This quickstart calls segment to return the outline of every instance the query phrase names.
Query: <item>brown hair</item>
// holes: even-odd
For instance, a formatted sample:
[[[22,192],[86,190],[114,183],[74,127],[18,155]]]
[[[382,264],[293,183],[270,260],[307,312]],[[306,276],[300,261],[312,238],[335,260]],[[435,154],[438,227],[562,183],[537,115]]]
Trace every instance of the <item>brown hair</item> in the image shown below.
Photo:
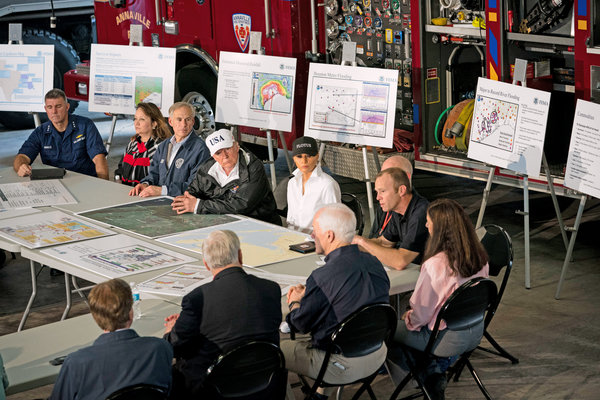
[[[150,118],[152,122],[156,122],[157,124],[156,128],[152,131],[152,137],[161,141],[171,136],[171,132],[160,110],[154,103],[149,102],[147,103],[141,102],[136,105],[136,111],[140,109]],[[135,140],[138,134],[134,134],[131,138],[131,140]]]
[[[91,290],[88,298],[90,310],[93,317],[96,322],[101,329],[111,332],[125,327],[130,318],[130,313],[133,303],[132,293],[129,285],[121,279],[114,279],[100,283]]]
[[[433,201],[428,208],[427,213],[433,225],[433,232],[425,246],[424,261],[441,252],[445,253],[449,262],[449,266],[454,273],[458,273],[462,277],[469,277],[480,271],[483,266],[488,262],[488,255],[478,239],[471,221],[460,204],[453,200],[444,198]]]
[[[410,179],[404,170],[400,168],[396,167],[392,167],[381,171],[377,174],[376,179],[381,177],[385,175],[390,175],[391,179],[392,178],[394,190],[398,191],[399,187],[405,185],[407,190],[406,192],[410,194],[412,191]]]

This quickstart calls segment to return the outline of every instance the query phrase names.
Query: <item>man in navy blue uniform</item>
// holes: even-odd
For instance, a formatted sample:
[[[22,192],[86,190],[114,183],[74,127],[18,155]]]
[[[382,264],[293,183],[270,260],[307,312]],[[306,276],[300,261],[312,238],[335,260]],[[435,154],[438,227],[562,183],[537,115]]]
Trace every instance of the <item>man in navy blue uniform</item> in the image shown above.
[[[97,284],[91,291],[88,299],[91,313],[98,326],[105,331],[91,345],[68,355],[61,369],[49,400],[91,400],[104,399],[117,390],[136,384],[151,384],[169,389],[172,381],[171,368],[173,353],[171,346],[164,340],[153,337],[141,337],[130,327],[133,320],[132,306],[133,302],[131,289],[127,283],[121,279],[114,279]]]
[[[142,181],[130,191],[129,196],[135,196],[146,197],[162,195],[177,196],[182,195],[194,178],[201,163],[210,158],[210,153],[203,140],[195,134],[193,129],[195,110],[191,104],[183,102],[176,102],[169,108],[169,123],[173,129],[174,134],[171,138],[160,143],[152,159],[148,174]]]
[[[108,167],[106,158],[107,152],[97,128],[90,119],[69,113],[69,104],[63,91],[59,89],[51,89],[45,96],[45,109],[49,120],[36,128],[22,146],[14,160],[13,167],[19,176],[30,176],[32,169],[31,164],[39,154],[44,164],[92,176],[96,176],[103,179],[108,179]]]

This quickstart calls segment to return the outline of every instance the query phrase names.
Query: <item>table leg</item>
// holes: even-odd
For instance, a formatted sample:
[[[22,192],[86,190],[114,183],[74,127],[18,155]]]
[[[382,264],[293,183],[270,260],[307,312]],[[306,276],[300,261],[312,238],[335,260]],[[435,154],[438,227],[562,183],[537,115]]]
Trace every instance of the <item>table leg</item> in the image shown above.
[[[72,283],[75,290],[89,307],[89,304],[87,300],[87,297],[84,295],[83,290],[86,290],[90,288],[80,288],[77,283],[76,278],[77,277],[73,275],[71,278],[72,278]]]
[[[37,279],[35,269],[35,265],[34,261],[30,260],[30,267],[32,287],[32,292],[28,303],[25,310],[18,328],[18,332],[22,330],[30,312],[33,303],[36,297],[37,293]]]
[[[70,276],[69,274],[65,272],[64,275],[65,280],[66,300],[66,305],[65,309],[61,318],[61,321],[66,319],[71,308],[72,303],[71,298],[71,292],[70,283],[69,278],[70,280]]]

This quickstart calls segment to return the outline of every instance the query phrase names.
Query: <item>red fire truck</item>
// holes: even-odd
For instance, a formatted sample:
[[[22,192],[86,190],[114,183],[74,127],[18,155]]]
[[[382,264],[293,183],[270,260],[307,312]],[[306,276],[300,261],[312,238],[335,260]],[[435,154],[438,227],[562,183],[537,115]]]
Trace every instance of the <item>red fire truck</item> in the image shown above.
[[[546,152],[558,187],[566,158],[575,102],[578,98],[595,101],[600,99],[600,10],[598,2],[587,0],[309,0],[94,0],[98,43],[128,45],[131,24],[142,25],[144,46],[176,47],[175,100],[192,101],[197,108],[198,130],[209,131],[215,128],[214,111],[220,51],[248,52],[249,31],[261,31],[265,55],[294,57],[298,60],[293,131],[284,135],[287,146],[303,132],[308,66],[310,62],[339,62],[343,41],[356,42],[356,61],[359,66],[395,69],[399,71],[395,124],[399,135],[413,141],[415,165],[419,168],[453,174],[474,179],[486,179],[488,168],[467,158],[465,149],[441,139],[445,110],[463,99],[473,97],[478,76],[510,82],[510,70],[515,58],[526,58],[533,64],[527,85],[552,91],[551,113],[546,136]],[[87,100],[88,78],[83,68],[65,74],[65,90],[71,99]],[[334,172],[360,179],[364,178],[360,151],[358,155],[328,163]],[[494,181],[519,186],[521,178],[497,167]],[[264,138],[264,134],[253,128],[239,127],[246,138]],[[544,178],[530,182],[533,189],[546,190]],[[251,139],[259,143],[265,139]],[[347,171],[334,171],[337,167]]]

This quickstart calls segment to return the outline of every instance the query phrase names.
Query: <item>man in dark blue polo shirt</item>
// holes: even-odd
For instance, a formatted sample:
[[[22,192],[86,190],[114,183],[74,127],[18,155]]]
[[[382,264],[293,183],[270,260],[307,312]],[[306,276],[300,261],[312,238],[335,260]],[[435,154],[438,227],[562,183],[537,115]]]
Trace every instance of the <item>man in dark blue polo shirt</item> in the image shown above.
[[[331,334],[344,319],[363,306],[375,303],[388,303],[390,283],[382,264],[373,256],[359,250],[358,246],[351,244],[355,231],[356,219],[353,212],[344,204],[336,203],[321,207],[313,219],[313,235],[317,253],[325,255],[325,265],[313,271],[306,281],[306,286],[299,285],[290,289],[287,300],[290,311],[286,319],[291,329],[298,332],[311,334],[310,340],[282,340],[281,346],[286,362],[286,369],[313,378],[317,378]],[[372,374],[380,368],[386,356],[387,350],[385,346],[365,356],[351,358],[338,354],[332,354],[330,361],[330,366],[324,376],[326,382],[344,384]]]
[[[97,128],[90,119],[68,113],[69,107],[65,93],[59,89],[51,89],[45,96],[45,109],[49,120],[36,128],[22,146],[14,160],[13,167],[19,176],[29,176],[32,170],[31,164],[39,154],[44,164],[92,176],[96,176],[103,179],[108,179],[108,167],[106,157],[107,152]]]
[[[388,168],[380,172],[376,177],[375,186],[377,197],[383,212],[389,212],[383,222],[380,232],[381,236],[371,240],[360,236],[355,236],[353,243],[357,244],[363,249],[376,257],[385,265],[398,270],[403,270],[410,262],[420,264],[428,234],[426,227],[426,213],[428,201],[412,190],[410,181],[405,171],[399,168]]]

